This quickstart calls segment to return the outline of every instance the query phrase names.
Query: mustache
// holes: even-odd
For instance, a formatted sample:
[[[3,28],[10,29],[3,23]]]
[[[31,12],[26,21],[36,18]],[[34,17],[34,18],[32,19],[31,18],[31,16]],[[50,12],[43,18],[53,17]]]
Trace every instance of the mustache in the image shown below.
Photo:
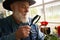
[[[15,11],[14,16],[15,14],[15,18],[21,22],[25,23],[29,21],[28,20],[27,13],[23,13],[23,14],[18,11]]]

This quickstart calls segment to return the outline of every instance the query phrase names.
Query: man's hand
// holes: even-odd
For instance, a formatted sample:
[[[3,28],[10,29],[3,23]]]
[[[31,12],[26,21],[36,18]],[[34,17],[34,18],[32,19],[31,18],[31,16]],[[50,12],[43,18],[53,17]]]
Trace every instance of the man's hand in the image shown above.
[[[16,32],[16,39],[25,38],[29,36],[31,27],[27,25],[23,26],[20,26]]]

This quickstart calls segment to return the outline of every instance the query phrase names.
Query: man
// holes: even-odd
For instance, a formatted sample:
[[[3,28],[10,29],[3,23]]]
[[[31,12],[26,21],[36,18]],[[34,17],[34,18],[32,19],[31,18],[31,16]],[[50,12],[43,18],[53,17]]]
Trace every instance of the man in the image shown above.
[[[8,16],[8,17],[1,20],[0,21],[0,40],[44,40],[44,36],[42,32],[40,32],[40,31],[37,26],[38,25],[32,24],[34,25],[29,26],[30,22],[27,21],[27,17],[26,17],[29,7],[30,6],[34,4],[36,2],[33,0],[5,0],[3,3],[3,7],[8,10],[13,12],[14,13],[10,16]],[[24,24],[25,23],[27,24]]]

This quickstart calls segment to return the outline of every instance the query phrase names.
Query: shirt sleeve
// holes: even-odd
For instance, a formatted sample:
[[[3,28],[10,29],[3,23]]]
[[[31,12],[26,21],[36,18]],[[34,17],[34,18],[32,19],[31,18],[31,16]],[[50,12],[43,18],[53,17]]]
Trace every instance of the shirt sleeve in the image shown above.
[[[0,37],[0,40],[16,40],[15,37],[16,39],[15,34],[16,33],[12,33],[9,35],[5,35]]]
[[[39,39],[42,40],[44,40],[44,33],[41,32],[39,28],[39,30],[38,34],[39,32],[38,36],[39,34]]]
[[[43,34],[45,33],[42,33],[37,24],[36,26],[38,34],[38,40],[44,40],[45,35]]]
[[[13,33],[9,33],[9,34],[4,34],[4,32],[2,31],[2,28],[6,24],[2,25],[4,21],[2,19],[0,19],[0,40],[17,40],[15,39],[15,33],[14,32]],[[5,27],[6,28],[6,27]],[[3,35],[4,34],[4,35]]]

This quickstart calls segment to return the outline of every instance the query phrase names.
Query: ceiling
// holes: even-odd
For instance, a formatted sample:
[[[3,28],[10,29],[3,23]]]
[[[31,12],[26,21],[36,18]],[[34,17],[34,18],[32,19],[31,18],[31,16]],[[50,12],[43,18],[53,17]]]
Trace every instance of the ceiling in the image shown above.
[[[58,1],[56,0],[44,0],[45,4],[47,2],[54,1]],[[42,3],[42,0],[34,0],[38,3],[38,2],[41,3]],[[3,0],[0,0],[1,3]]]
[[[45,2],[54,1],[58,1],[56,0],[44,0]],[[36,2],[40,2],[41,4],[42,0],[35,0]],[[3,0],[0,0],[1,3]]]
[[[30,7],[36,6],[38,6],[42,5],[42,2],[43,0],[34,0],[37,2],[35,4]],[[52,3],[58,1],[60,1],[60,0],[44,0],[45,5],[46,4]],[[0,2],[1,4],[3,0],[0,0]]]
[[[43,5],[43,1],[44,1],[44,4],[48,4],[52,3],[59,2],[60,0],[35,0],[37,2],[35,4],[30,7],[39,6]]]

